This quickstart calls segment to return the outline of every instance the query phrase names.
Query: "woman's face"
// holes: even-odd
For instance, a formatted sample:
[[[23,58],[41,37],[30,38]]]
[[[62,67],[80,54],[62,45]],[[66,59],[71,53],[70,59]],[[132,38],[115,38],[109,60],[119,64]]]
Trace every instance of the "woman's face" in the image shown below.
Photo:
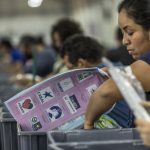
[[[62,43],[60,35],[58,32],[54,32],[52,36],[52,39],[53,45],[59,53],[60,49],[61,48],[63,43]]]
[[[142,55],[149,51],[150,51],[150,31],[144,30],[145,29],[141,26],[135,23],[133,19],[130,18],[127,14],[125,10],[123,10],[119,13],[118,22],[120,27],[123,33],[123,44],[126,46],[129,53],[135,59],[137,59]]]

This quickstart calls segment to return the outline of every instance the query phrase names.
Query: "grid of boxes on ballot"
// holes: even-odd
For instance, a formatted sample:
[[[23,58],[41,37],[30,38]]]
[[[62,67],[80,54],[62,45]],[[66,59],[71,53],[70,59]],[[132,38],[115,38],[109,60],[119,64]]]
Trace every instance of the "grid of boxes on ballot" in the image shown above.
[[[83,124],[84,117],[83,115],[85,112],[89,99],[91,95],[96,89],[104,80],[105,74],[102,72],[100,73],[98,68],[92,68],[90,69],[78,69],[70,71],[66,73],[60,74],[46,80],[30,88],[23,91],[10,99],[5,103],[9,110],[13,116],[21,126],[23,131],[45,131],[53,129],[61,129],[76,128],[82,124]]]

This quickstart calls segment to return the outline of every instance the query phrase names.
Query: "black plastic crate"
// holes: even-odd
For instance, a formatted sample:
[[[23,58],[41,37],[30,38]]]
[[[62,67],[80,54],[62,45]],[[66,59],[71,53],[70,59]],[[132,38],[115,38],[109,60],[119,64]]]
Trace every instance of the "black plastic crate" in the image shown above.
[[[21,91],[21,89],[17,89],[13,86],[11,85],[7,85],[3,84],[5,85],[0,85],[0,118],[13,118],[13,117],[9,111],[6,107],[4,103],[4,102],[10,98],[15,95],[20,91]]]
[[[17,89],[19,88],[14,87],[14,85],[8,85],[4,83],[5,84],[1,84],[1,80],[0,83],[0,103],[2,103],[3,105],[4,102],[12,97],[17,94],[21,91],[23,90],[21,89]]]
[[[0,119],[0,145],[1,150],[18,150],[18,145],[17,130],[17,124],[15,120],[10,118],[8,119]]]
[[[65,131],[61,131],[55,130],[47,132],[49,139],[50,144],[51,142],[51,140],[56,142],[76,142],[98,141],[112,140],[117,140],[134,139],[140,139],[138,132],[137,133],[136,129],[129,128],[123,129],[109,129],[91,130],[79,130]]]
[[[114,141],[104,141],[82,142],[78,143],[80,142],[63,143],[60,143],[50,144],[48,148],[48,150],[149,150],[149,148],[145,147],[142,142],[141,140],[116,140]]]
[[[46,132],[33,132],[29,131],[31,132],[27,131],[29,132],[22,131],[18,131],[18,144],[19,150],[47,150],[47,136]]]
[[[115,149],[120,149],[121,147],[126,145],[126,149],[128,147],[132,150],[142,147],[142,149],[145,148],[141,142],[138,132],[137,133],[136,129],[128,128],[130,129],[110,129],[90,130],[83,130],[63,131],[51,131],[47,132],[48,136],[48,150],[59,150],[59,148],[71,150],[82,149],[90,149],[88,150],[97,149],[110,149],[111,147],[111,150]],[[134,142],[136,146],[137,141],[140,141],[140,145],[139,145],[136,147],[134,147]]]

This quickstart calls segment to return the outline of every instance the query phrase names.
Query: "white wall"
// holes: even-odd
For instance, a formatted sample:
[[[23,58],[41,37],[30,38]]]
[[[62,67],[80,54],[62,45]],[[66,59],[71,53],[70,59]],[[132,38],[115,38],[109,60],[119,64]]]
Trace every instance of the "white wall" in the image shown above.
[[[79,0],[72,0],[73,7],[72,8],[72,16],[77,20],[81,22],[87,34],[93,36],[103,43],[106,47],[111,47],[116,45],[116,43],[114,39],[115,30],[117,25],[117,20],[118,16],[117,11],[117,7],[120,0]]]
[[[11,3],[7,3],[11,0],[0,0],[0,36],[4,36],[7,35],[13,37],[13,41],[16,43],[21,35],[25,33],[37,34],[41,34],[45,35],[46,42],[49,42],[49,36],[50,26],[55,23],[55,21],[62,17],[67,16],[73,17],[76,20],[80,22],[88,35],[92,35],[108,47],[115,46],[114,35],[115,28],[117,24],[117,6],[120,0],[44,0],[42,6],[38,8],[32,9],[27,6],[27,0],[15,0]]]
[[[44,35],[47,43],[50,42],[49,34],[51,25],[53,25],[59,18],[64,17],[68,14],[68,9],[66,9],[67,5],[65,3],[66,0],[44,0],[41,6],[42,7],[34,8],[30,8],[27,4],[27,0],[12,0],[11,4],[9,0],[0,0],[0,37],[3,36],[9,36],[13,38],[14,43],[18,43],[19,38],[24,34],[29,33],[35,35],[41,34]]]
[[[6,18],[0,19],[0,36],[8,36],[13,37],[13,39],[14,43],[18,43],[18,41],[21,35],[28,33],[33,35],[37,35],[41,34],[45,36],[45,39],[48,44],[50,41],[49,35],[50,31],[50,27],[60,18],[66,16],[62,14],[62,15],[53,16],[47,15],[43,16],[37,15],[20,17],[8,18],[10,19]]]

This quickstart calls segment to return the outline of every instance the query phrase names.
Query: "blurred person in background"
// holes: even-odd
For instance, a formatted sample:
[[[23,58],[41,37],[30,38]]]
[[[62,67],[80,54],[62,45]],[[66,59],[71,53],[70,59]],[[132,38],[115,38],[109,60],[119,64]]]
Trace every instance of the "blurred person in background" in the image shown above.
[[[56,62],[54,66],[53,71],[54,74],[64,72],[68,70],[64,63],[63,63],[62,59],[60,55],[62,46],[66,39],[73,35],[78,34],[83,34],[83,32],[79,23],[73,20],[66,18],[62,19],[58,20],[59,21],[55,23],[52,28],[51,31],[50,35],[51,35],[52,42],[52,46],[56,52],[57,56]]]
[[[102,62],[101,61],[102,57],[105,56],[105,50],[104,48],[98,41],[91,37],[77,34],[70,37],[65,41],[62,47],[61,54],[61,56],[63,59],[64,64],[68,67],[68,69],[82,68],[86,68],[99,66]]]
[[[47,46],[44,42],[43,38],[44,37],[40,36],[24,35],[20,40],[20,45],[19,43],[20,49],[24,55],[24,64],[22,68],[22,73],[17,76],[15,80],[19,86],[30,86],[36,83],[37,82],[39,82],[45,77],[49,74],[52,73],[53,67],[56,57],[56,55],[54,51],[48,47]]]
[[[44,77],[51,73],[52,73],[53,69],[53,67],[55,60],[55,51],[54,53],[53,49],[48,48],[44,42],[43,38],[42,36],[38,36],[34,38],[34,44],[31,50],[32,55],[32,59],[31,59],[29,64],[24,66],[24,73],[33,73],[34,69],[35,70],[35,74],[41,77]]]
[[[33,83],[33,75],[31,74],[30,73],[29,77],[23,72],[25,72],[25,68],[27,68],[32,65],[33,53],[32,55],[33,50],[32,52],[34,46],[35,40],[34,36],[33,36],[29,34],[24,34],[26,35],[23,35],[20,39],[18,46],[19,49],[23,55],[22,60],[23,64],[20,72],[15,76],[11,77],[11,79],[17,86],[25,88],[23,87],[26,87],[31,86]]]
[[[23,54],[23,58],[22,62],[23,60],[23,65],[25,66],[32,61],[33,55],[32,56],[32,51],[34,46],[35,40],[34,36],[30,35],[31,34],[25,34],[27,35],[23,35],[20,39],[18,47],[22,53]]]
[[[10,38],[6,37],[4,37],[0,39],[0,58],[1,64],[5,66],[5,72],[6,70],[10,72],[10,73],[14,73],[19,72],[22,66],[23,62],[22,63],[23,55],[19,49],[13,46],[12,42],[11,42]]]

